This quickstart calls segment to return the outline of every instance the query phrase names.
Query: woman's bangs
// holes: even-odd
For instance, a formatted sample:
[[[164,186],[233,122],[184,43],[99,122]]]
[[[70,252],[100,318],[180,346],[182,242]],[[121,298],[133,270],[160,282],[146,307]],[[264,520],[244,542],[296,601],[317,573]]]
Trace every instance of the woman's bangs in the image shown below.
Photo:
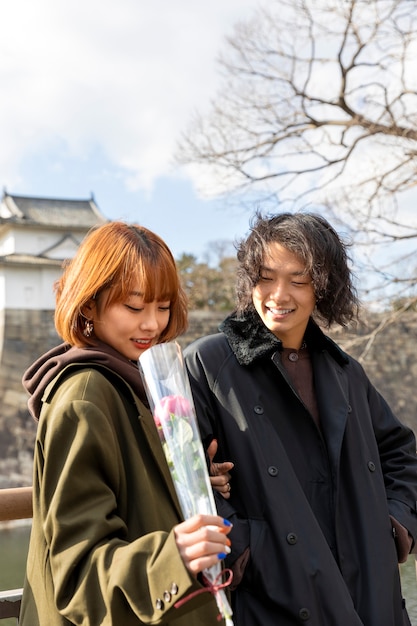
[[[157,301],[162,302],[168,301],[172,302],[176,301],[178,294],[178,287],[179,289],[177,274],[175,268],[168,267],[159,263],[154,263],[145,268],[142,272],[143,281],[142,282],[144,298],[145,302]]]

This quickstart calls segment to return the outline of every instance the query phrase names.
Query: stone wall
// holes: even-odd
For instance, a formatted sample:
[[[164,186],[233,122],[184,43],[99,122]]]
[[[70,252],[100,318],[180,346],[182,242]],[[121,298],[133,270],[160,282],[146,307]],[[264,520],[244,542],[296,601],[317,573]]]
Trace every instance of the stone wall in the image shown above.
[[[0,367],[0,488],[29,485],[32,479],[31,472],[35,426],[26,409],[27,396],[21,385],[21,377],[26,368],[41,354],[60,342],[53,328],[52,311],[9,311],[5,320],[6,330]],[[399,418],[417,432],[417,400],[415,392],[417,385],[417,362],[415,346],[417,337],[417,313],[407,313],[385,325],[377,332],[384,319],[379,315],[371,315],[355,329],[334,331],[329,334],[347,351],[362,362],[371,380],[382,393]],[[178,341],[183,347],[198,337],[215,332],[224,314],[198,311],[191,313],[189,331]]]
[[[4,319],[4,335],[0,365],[0,489],[12,486],[25,486],[31,484],[32,459],[36,425],[27,410],[27,395],[22,386],[22,374],[38,356],[58,343],[59,339],[53,326],[53,311],[7,310]]]

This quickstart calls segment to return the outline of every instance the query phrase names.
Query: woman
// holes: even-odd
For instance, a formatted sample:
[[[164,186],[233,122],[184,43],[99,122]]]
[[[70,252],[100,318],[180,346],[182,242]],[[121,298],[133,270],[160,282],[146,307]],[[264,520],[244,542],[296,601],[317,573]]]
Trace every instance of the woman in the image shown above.
[[[304,623],[313,626],[403,626],[410,623],[401,594],[398,564],[406,559],[417,535],[417,472],[416,443],[413,433],[396,419],[359,364],[324,334],[317,323],[344,325],[356,317],[358,304],[349,269],[346,247],[329,223],[317,214],[285,213],[267,217],[257,214],[249,236],[238,246],[237,310],[222,323],[220,333],[199,340],[184,350],[201,431],[206,446],[219,446],[214,461],[228,459],[234,463],[228,501],[218,497],[218,511],[233,521],[232,552],[226,561],[235,571],[233,598],[235,626],[294,626]]]
[[[92,231],[82,243],[74,259],[68,263],[56,287],[55,326],[65,343],[42,356],[24,375],[24,385],[30,394],[29,409],[39,422],[35,449],[33,493],[33,521],[20,619],[21,626],[136,626],[143,624],[207,625],[218,623],[216,605],[211,593],[193,593],[204,589],[197,574],[230,553],[228,534],[231,524],[217,516],[197,515],[184,522],[152,417],[145,404],[145,395],[137,367],[138,356],[156,343],[171,340],[185,330],[187,321],[185,296],[180,286],[174,259],[166,245],[157,235],[140,226],[111,222]],[[175,607],[176,601],[188,599],[179,609]]]

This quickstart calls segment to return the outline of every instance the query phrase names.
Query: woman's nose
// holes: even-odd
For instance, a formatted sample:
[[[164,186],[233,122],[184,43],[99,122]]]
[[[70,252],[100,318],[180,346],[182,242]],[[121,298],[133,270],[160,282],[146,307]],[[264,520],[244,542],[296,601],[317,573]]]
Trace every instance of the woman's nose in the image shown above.
[[[158,321],[157,317],[156,312],[155,312],[151,310],[145,312],[140,321],[140,323],[141,327],[148,330],[153,330],[158,328]]]

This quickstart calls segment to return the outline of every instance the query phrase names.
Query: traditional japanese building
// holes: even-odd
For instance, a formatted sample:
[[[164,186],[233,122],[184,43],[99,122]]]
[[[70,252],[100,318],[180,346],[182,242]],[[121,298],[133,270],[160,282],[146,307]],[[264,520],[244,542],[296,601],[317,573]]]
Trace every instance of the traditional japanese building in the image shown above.
[[[77,200],[20,196],[4,192],[0,205],[0,420],[16,415],[17,408],[25,410],[27,397],[21,386],[21,378],[24,371],[35,358],[60,341],[53,326],[54,295],[54,284],[62,272],[62,266],[65,259],[72,258],[80,242],[92,227],[107,221],[98,208],[93,197]]]

